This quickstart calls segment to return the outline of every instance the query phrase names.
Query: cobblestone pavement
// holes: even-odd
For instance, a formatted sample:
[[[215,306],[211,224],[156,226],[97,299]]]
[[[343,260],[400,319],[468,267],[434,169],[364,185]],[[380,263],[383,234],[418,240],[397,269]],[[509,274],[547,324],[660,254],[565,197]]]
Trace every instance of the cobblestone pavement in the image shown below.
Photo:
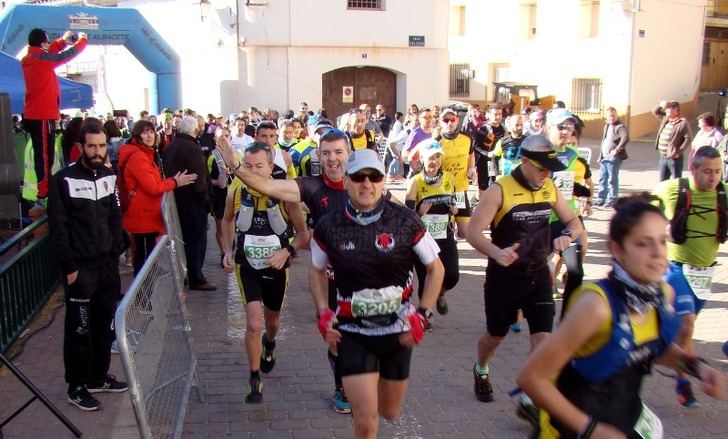
[[[351,417],[334,413],[331,408],[333,381],[326,357],[325,347],[315,327],[314,310],[307,286],[308,252],[302,251],[292,266],[289,291],[282,316],[282,329],[278,338],[277,365],[270,375],[264,375],[264,403],[252,406],[242,402],[247,391],[248,368],[243,345],[245,319],[234,278],[221,272],[215,240],[210,239],[205,271],[219,287],[215,292],[189,292],[187,302],[192,318],[194,346],[199,362],[200,388],[206,398],[203,404],[192,395],[186,417],[184,438],[324,438],[353,436]],[[433,331],[413,355],[409,392],[400,418],[393,424],[381,421],[380,438],[526,438],[530,427],[514,415],[515,404],[506,396],[529,349],[527,333],[510,334],[497,352],[491,367],[496,401],[486,404],[478,402],[473,395],[472,369],[476,354],[475,343],[485,328],[482,289],[485,259],[463,242],[459,242],[461,273],[459,285],[448,293],[449,315],[436,317]],[[125,395],[101,395],[105,410],[95,413],[82,413],[66,404],[62,362],[62,308],[50,326],[34,335],[14,362],[81,428],[87,438],[132,438],[138,436],[129,398]],[[678,407],[671,380],[656,373],[647,379],[642,391],[645,401],[662,419],[668,438],[728,438],[728,403],[714,401],[699,393],[700,407],[689,411]],[[728,337],[728,264],[728,246],[721,247],[716,293],[698,319],[695,337],[698,352],[724,372],[728,371],[728,362],[719,348]],[[657,181],[655,153],[649,142],[631,142],[629,160],[624,163],[621,173],[622,193],[651,189]],[[37,402],[4,429],[5,438],[73,437]],[[591,243],[585,266],[586,279],[598,279],[607,272],[609,260],[604,243],[610,211],[597,209],[586,221]],[[0,416],[6,416],[26,399],[27,392],[12,376],[0,378]],[[114,357],[111,372],[122,375],[119,361]],[[394,195],[403,196],[403,186],[393,186]],[[595,182],[599,175],[595,164]]]

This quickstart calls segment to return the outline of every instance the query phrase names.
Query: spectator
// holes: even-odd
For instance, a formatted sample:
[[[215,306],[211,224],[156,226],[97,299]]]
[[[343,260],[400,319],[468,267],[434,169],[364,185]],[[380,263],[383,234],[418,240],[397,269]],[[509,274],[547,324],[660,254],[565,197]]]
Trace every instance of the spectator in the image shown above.
[[[197,180],[191,185],[175,188],[175,195],[182,235],[185,245],[185,251],[188,268],[188,284],[190,289],[206,291],[216,290],[216,286],[207,281],[202,271],[207,245],[207,218],[210,211],[210,201],[208,183],[208,174],[203,155],[199,145],[196,141],[198,125],[194,117],[186,116],[180,121],[175,138],[164,153],[163,160],[165,175],[176,175],[181,172],[187,172],[197,175]]]
[[[692,136],[690,130],[687,120],[680,115],[680,107],[678,102],[674,101],[662,101],[657,106],[652,109],[652,113],[660,122],[655,142],[655,147],[659,153],[659,174],[660,182],[672,178],[678,178],[682,177],[683,164],[683,152],[688,148]]]
[[[723,139],[723,135],[716,127],[716,120],[714,114],[707,112],[698,116],[698,125],[699,129],[692,142],[692,148],[693,152],[703,146],[709,146],[717,148]]]
[[[80,144],[78,141],[78,136],[84,119],[80,117],[73,117],[68,123],[65,129],[63,130],[61,140],[61,147],[63,154],[63,162],[69,164],[75,162],[80,156]]]
[[[118,161],[119,149],[123,142],[121,130],[119,128],[117,124],[114,120],[109,120],[104,123],[104,129],[109,137],[108,150],[108,158],[111,165],[115,172],[118,170]]]
[[[51,43],[46,32],[41,29],[36,28],[31,30],[28,36],[28,52],[21,62],[26,88],[25,101],[24,128],[29,133],[33,146],[35,171],[38,181],[38,203],[44,205],[48,196],[48,187],[51,174],[51,168],[54,161],[56,121],[60,118],[60,88],[54,69],[70,60],[83,50],[87,44],[86,34],[81,32],[77,36],[69,31],[65,32],[62,38],[57,39]]]
[[[108,374],[112,343],[114,335],[112,322],[121,287],[117,263],[122,244],[121,214],[116,193],[116,177],[105,165],[107,158],[107,137],[100,124],[93,123],[83,126],[80,133],[82,155],[76,164],[59,171],[52,179],[49,201],[50,230],[54,251],[62,271],[66,302],[64,342],[65,379],[68,384],[68,402],[85,411],[99,410],[101,403],[90,393],[101,392],[122,392],[127,390],[127,385]]]
[[[622,161],[627,158],[626,146],[629,140],[629,135],[626,127],[618,117],[617,111],[612,107],[608,107],[606,111],[606,121],[604,129],[599,158],[600,168],[600,173],[599,186],[594,205],[599,206],[612,207],[617,201],[619,194],[619,172]]]

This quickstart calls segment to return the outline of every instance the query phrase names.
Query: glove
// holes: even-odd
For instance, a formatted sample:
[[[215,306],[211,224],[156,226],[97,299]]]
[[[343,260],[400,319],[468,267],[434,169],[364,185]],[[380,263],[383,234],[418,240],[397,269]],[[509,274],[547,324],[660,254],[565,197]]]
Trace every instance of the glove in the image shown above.
[[[330,323],[335,317],[334,313],[331,309],[327,308],[319,314],[318,323],[318,329],[321,335],[321,336],[325,338],[327,330],[330,328]]]
[[[413,313],[408,316],[408,322],[410,326],[410,333],[412,337],[415,344],[419,344],[424,337],[424,331],[426,326],[427,320],[424,314],[427,311],[421,308],[416,311],[418,312]]]

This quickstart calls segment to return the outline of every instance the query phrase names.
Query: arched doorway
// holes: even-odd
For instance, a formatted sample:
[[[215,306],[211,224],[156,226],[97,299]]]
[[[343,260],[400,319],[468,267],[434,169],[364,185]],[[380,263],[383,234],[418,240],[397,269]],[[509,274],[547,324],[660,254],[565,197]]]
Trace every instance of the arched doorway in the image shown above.
[[[393,115],[396,110],[396,99],[397,95],[396,84],[396,75],[393,71],[378,67],[361,66],[345,67],[327,72],[322,75],[322,102],[330,118],[334,119],[338,116],[362,104],[369,104],[373,109],[378,104],[384,104],[387,114]],[[344,87],[351,87],[352,94],[345,96]]]

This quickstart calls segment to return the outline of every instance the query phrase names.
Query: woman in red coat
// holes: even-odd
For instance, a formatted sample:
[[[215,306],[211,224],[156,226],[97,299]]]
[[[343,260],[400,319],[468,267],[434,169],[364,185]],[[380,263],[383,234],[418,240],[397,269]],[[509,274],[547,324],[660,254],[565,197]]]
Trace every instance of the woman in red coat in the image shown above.
[[[140,271],[146,259],[154,248],[157,238],[166,233],[161,210],[161,204],[163,193],[193,183],[197,178],[197,174],[189,174],[185,171],[168,178],[162,178],[162,173],[157,161],[155,127],[150,121],[140,120],[134,124],[130,141],[119,149],[119,178],[123,179],[120,192],[123,214],[123,227],[132,237],[132,244],[135,251],[133,268],[135,276]]]

